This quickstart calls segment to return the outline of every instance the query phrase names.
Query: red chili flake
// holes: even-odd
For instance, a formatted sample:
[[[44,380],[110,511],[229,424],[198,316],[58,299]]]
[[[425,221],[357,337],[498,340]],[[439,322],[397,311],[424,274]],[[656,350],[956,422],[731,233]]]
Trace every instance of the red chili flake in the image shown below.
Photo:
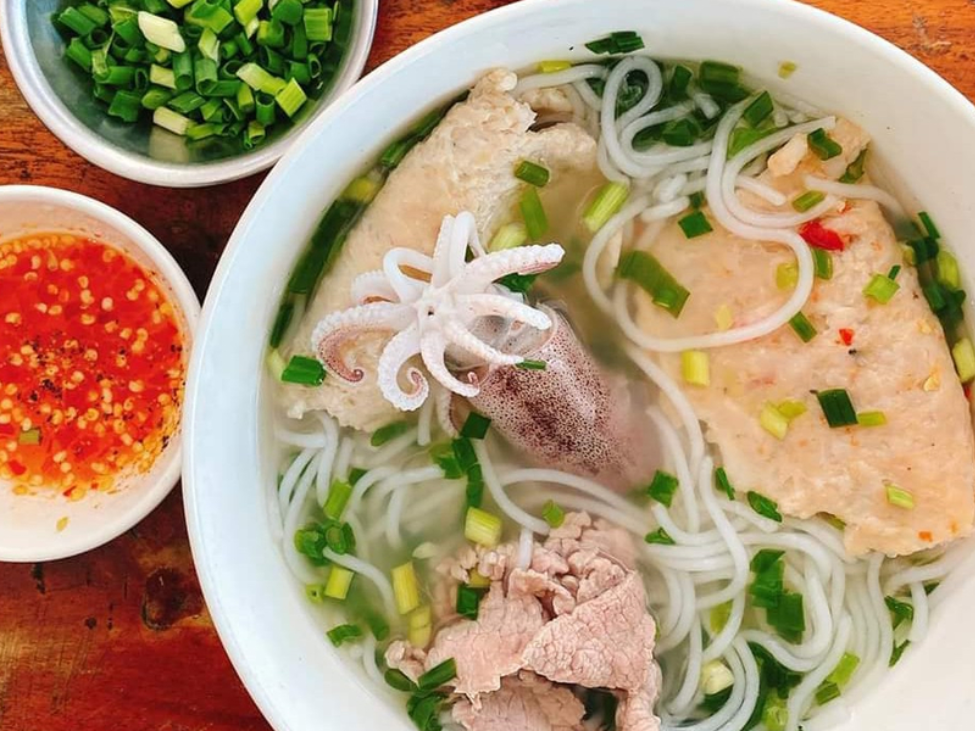
[[[854,332],[852,329],[842,328],[838,330],[840,337],[844,345],[848,346],[852,345],[854,337]]]
[[[840,236],[834,231],[823,226],[820,219],[807,222],[799,230],[800,235],[810,247],[818,248],[830,251],[841,251],[845,249],[845,244]]]
[[[963,384],[963,392],[966,399],[971,400],[972,388],[972,382],[967,383]]]
[[[920,531],[917,536],[922,540],[928,542],[933,542],[933,537],[931,531]]]

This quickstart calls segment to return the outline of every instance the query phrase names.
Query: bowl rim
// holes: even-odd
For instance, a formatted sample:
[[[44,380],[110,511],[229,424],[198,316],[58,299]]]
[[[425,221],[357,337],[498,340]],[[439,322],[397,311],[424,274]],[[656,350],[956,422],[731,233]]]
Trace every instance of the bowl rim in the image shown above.
[[[176,305],[181,313],[191,345],[197,331],[201,310],[198,298],[185,274],[168,250],[143,226],[119,211],[95,199],[73,192],[53,187],[33,185],[0,186],[0,204],[5,204],[29,201],[75,210],[98,220],[118,231],[152,262],[156,276],[170,287]],[[16,550],[0,547],[0,561],[17,562],[32,562],[56,560],[77,555],[105,544],[133,527],[157,507],[168,495],[180,480],[182,461],[182,433],[176,435],[172,458],[166,469],[158,473],[152,482],[135,488],[142,492],[142,496],[114,518],[104,522],[98,528],[58,543],[56,547],[40,542],[31,548]]]
[[[27,30],[26,4],[21,0],[0,0],[0,38],[8,64],[21,95],[48,130],[67,146],[94,165],[127,179],[142,183],[172,188],[194,188],[229,182],[263,171],[275,164],[286,152],[297,136],[311,125],[326,109],[358,80],[364,69],[373,43],[378,17],[378,0],[356,0],[358,13],[352,45],[342,63],[331,89],[319,100],[317,108],[302,122],[286,132],[279,140],[245,154],[214,162],[185,164],[160,162],[143,155],[127,151],[112,144],[80,122],[54,92],[36,59]]]
[[[269,724],[280,731],[294,731],[288,720],[289,714],[278,698],[277,688],[252,667],[246,647],[248,637],[235,628],[233,608],[226,605],[219,595],[219,583],[207,557],[207,542],[197,494],[206,486],[196,478],[198,455],[196,422],[200,396],[197,392],[207,350],[208,334],[216,319],[218,303],[240,256],[246,255],[245,243],[253,223],[289,175],[292,167],[315,137],[345,115],[346,109],[421,58],[436,52],[441,47],[481,33],[498,37],[497,27],[514,25],[519,18],[542,12],[554,13],[559,6],[584,4],[593,0],[522,0],[516,3],[495,8],[439,31],[415,44],[368,75],[321,115],[308,127],[257,190],[235,227],[216,269],[204,304],[198,338],[191,361],[187,383],[187,400],[184,415],[184,507],[191,550],[203,594],[219,637],[241,681]],[[803,22],[870,49],[903,72],[916,76],[975,126],[975,105],[953,86],[928,66],[890,41],[846,19],[814,6],[777,0],[734,0],[745,9],[792,16]]]

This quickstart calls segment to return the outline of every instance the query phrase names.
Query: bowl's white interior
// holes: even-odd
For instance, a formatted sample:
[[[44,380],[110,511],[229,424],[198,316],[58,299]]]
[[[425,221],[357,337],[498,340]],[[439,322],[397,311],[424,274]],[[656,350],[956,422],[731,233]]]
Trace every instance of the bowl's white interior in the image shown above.
[[[117,484],[124,489],[109,493],[91,491],[80,501],[69,501],[56,490],[40,489],[32,495],[17,495],[0,479],[0,560],[23,561],[48,560],[76,554],[102,544],[128,529],[154,508],[178,481],[181,461],[180,440],[178,431],[148,473],[129,474]],[[182,273],[166,251],[148,232],[113,210],[83,197],[57,190],[32,187],[9,187],[0,190],[0,242],[35,233],[60,232],[84,235],[122,250],[154,276],[176,307],[188,349],[199,309],[195,295]],[[58,520],[68,518],[62,530],[57,529]]]
[[[206,597],[222,638],[243,680],[278,731],[317,728],[410,728],[404,714],[389,702],[380,703],[330,648],[271,537],[265,514],[265,487],[273,469],[267,458],[266,411],[258,392],[265,337],[289,268],[327,205],[356,171],[366,166],[399,128],[431,105],[470,85],[479,74],[500,64],[518,69],[542,58],[583,57],[583,42],[617,29],[641,30],[651,52],[662,57],[721,59],[744,65],[754,77],[854,119],[872,133],[885,161],[924,203],[969,272],[975,271],[975,247],[968,241],[975,203],[971,194],[975,154],[975,111],[956,91],[908,56],[866,32],[806,6],[772,0],[602,0],[529,0],[483,16],[432,38],[372,74],[311,127],[265,183],[239,225],[210,291],[190,379],[185,470],[190,537]],[[975,582],[967,581],[937,610],[929,639],[909,652],[876,692],[858,706],[844,729],[970,729],[975,661],[975,635],[968,630],[966,607],[975,600]],[[800,69],[785,83],[776,77],[783,60],[795,61]]]

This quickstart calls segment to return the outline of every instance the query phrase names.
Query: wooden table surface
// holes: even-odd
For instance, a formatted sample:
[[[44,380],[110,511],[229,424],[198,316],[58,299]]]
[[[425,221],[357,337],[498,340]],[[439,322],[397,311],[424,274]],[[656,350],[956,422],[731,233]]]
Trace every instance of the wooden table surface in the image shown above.
[[[73,559],[41,564],[0,564],[0,731],[248,731],[269,729],[234,673],[211,624],[195,577],[186,535],[181,496],[178,488],[150,517],[111,544]],[[187,191],[159,189],[120,179],[91,165],[61,144],[33,115],[17,91],[4,59],[0,56],[0,184],[42,184],[74,190],[102,200],[140,221],[172,251],[202,298],[220,254],[242,210],[261,182],[262,175],[217,188]],[[932,67],[973,100],[975,94],[975,0],[814,0],[813,4],[843,16],[887,38]],[[380,18],[369,70],[438,30],[499,5],[507,0],[381,0]]]

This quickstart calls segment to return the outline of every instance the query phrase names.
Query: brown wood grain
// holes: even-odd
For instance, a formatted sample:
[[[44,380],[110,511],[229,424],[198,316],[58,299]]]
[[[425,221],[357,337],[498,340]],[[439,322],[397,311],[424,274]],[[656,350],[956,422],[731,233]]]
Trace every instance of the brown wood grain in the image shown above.
[[[256,731],[268,728],[232,670],[207,615],[194,574],[184,525],[181,499],[178,489],[149,518],[111,544],[73,559],[37,565],[0,564],[0,731]],[[126,181],[93,167],[64,146],[43,127],[20,97],[4,60],[0,56],[0,184],[34,183],[72,189],[105,201],[141,222],[171,249],[202,297],[231,229],[263,177],[258,176],[217,188],[191,191],[165,190]],[[975,0],[816,0],[812,4],[841,15],[885,37],[922,60],[975,100]],[[370,69],[438,30],[507,2],[503,0],[381,0],[381,14]]]

